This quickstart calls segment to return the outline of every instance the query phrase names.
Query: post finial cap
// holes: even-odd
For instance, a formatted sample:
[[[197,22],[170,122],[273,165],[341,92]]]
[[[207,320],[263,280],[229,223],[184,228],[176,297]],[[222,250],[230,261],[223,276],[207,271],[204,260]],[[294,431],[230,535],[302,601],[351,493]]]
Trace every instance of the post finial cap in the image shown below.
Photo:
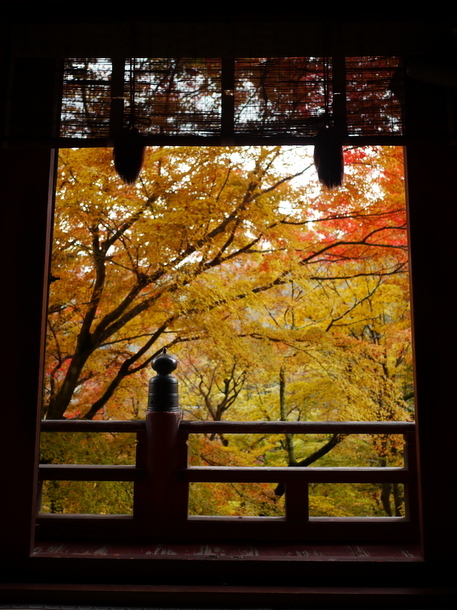
[[[162,352],[157,356],[153,359],[151,367],[160,375],[169,375],[177,368],[178,362],[176,358],[170,354],[167,353],[166,348],[163,348]]]

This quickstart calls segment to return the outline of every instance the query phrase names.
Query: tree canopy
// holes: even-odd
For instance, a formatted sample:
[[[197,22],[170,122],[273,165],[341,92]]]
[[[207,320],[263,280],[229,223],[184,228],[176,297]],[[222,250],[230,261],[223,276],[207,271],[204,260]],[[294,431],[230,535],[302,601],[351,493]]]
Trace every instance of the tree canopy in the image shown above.
[[[395,310],[407,300],[406,226],[400,155],[398,149],[346,152],[349,172],[344,189],[323,194],[312,180],[300,180],[309,171],[310,160],[305,151],[276,148],[233,149],[215,148],[151,148],[140,182],[133,186],[122,185],[113,170],[108,149],[61,150],[55,215],[53,256],[48,325],[48,348],[46,412],[49,419],[69,416],[92,417],[108,405],[124,381],[149,363],[159,349],[191,341],[216,343],[219,351],[251,358],[239,339],[249,337],[286,345],[318,345],[321,337],[335,336],[346,328],[346,341],[357,341],[357,334],[377,346],[376,330],[368,327],[386,316],[395,317]]]
[[[46,359],[46,390],[42,416],[49,418],[142,418],[146,405],[146,380],[153,374],[147,365],[164,346],[180,359],[181,401],[186,417],[202,419],[384,420],[409,418],[413,416],[406,219],[401,148],[361,148],[345,150],[346,177],[342,188],[329,191],[319,187],[308,148],[161,147],[148,149],[144,168],[136,185],[124,185],[115,174],[109,149],[61,150],[57,181]],[[342,438],[306,439],[285,437],[252,442],[248,448],[230,441],[232,460],[301,464],[327,445],[335,457]],[[398,448],[393,440],[373,439],[369,452],[380,460],[396,459]],[[193,455],[209,461],[211,452],[223,455],[229,441],[221,438],[217,449],[209,449],[208,439],[201,439]]]

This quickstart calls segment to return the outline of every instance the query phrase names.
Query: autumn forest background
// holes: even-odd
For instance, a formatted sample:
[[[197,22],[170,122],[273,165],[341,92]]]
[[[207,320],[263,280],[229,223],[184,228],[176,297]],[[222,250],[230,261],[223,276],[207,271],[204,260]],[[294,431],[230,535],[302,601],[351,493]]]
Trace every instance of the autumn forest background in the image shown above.
[[[43,418],[144,419],[151,360],[165,347],[179,359],[177,372],[184,418],[204,420],[371,421],[412,420],[414,415],[407,239],[402,149],[396,146],[345,149],[345,179],[342,188],[328,190],[319,185],[312,161],[312,150],[306,147],[149,147],[139,181],[126,186],[114,172],[111,149],[61,149],[56,187],[51,278],[49,296]],[[402,438],[376,436],[274,435],[194,436],[191,446],[192,464],[366,466],[394,466],[403,464]],[[403,489],[394,485],[318,485],[310,488],[310,514],[316,516],[393,516],[403,514]],[[191,514],[280,515],[284,513],[282,490],[266,483],[255,486],[194,484],[191,491]],[[131,513],[133,491],[129,483],[86,483],[47,481],[43,490],[43,512]],[[45,463],[134,463],[135,438],[128,435],[43,434],[40,459]]]

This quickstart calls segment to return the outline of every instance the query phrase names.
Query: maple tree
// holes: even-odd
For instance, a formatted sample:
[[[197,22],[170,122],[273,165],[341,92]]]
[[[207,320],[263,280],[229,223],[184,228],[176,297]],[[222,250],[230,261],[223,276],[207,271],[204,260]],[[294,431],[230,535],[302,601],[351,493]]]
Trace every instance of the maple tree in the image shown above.
[[[85,416],[90,418],[105,405],[123,378],[144,367],[151,359],[151,349],[161,343],[169,345],[195,337],[198,332],[195,321],[201,313],[217,304],[217,284],[211,287],[213,294],[204,302],[201,285],[197,286],[195,281],[238,256],[253,254],[263,235],[251,239],[246,232],[248,208],[254,208],[263,194],[277,191],[285,179],[266,178],[270,165],[279,154],[279,150],[263,151],[243,181],[241,168],[229,163],[232,153],[221,154],[214,149],[198,149],[191,155],[189,149],[157,149],[149,155],[150,180],[147,167],[139,187],[123,187],[113,172],[109,160],[109,151],[65,151],[62,156],[54,239],[53,276],[58,278],[52,285],[50,294],[48,355],[51,361],[47,417],[61,418],[73,399],[79,401],[82,391],[97,390],[104,374],[116,371]],[[246,296],[241,284],[237,292],[220,295],[226,301]],[[213,160],[219,153],[219,165]]]
[[[195,339],[204,332],[221,337],[221,327],[226,333],[230,324],[221,321],[260,304],[265,293],[286,285],[292,278],[310,278],[315,282],[335,281],[328,271],[337,264],[340,280],[366,275],[380,278],[400,271],[406,265],[405,256],[384,257],[386,249],[400,248],[397,234],[406,227],[396,219],[404,210],[378,210],[383,200],[367,208],[361,196],[365,186],[363,176],[340,196],[323,197],[318,193],[305,203],[303,190],[293,184],[292,176],[302,174],[304,169],[288,175],[273,168],[282,158],[281,148],[244,149],[152,149],[139,186],[122,186],[111,168],[108,150],[62,151],[56,205],[52,276],[57,279],[51,284],[49,312],[48,371],[49,375],[47,417],[61,418],[72,403],[86,405],[85,417],[93,417],[110,399],[124,378],[145,367],[159,347]],[[323,218],[321,211],[331,204],[332,213]]]
[[[190,367],[181,366],[184,392],[191,391],[189,403],[202,405],[188,410],[188,417],[217,419],[218,414],[213,405],[226,408],[235,394],[236,382],[237,404],[224,413],[224,419],[320,419],[384,420],[409,419],[412,415],[411,397],[412,389],[408,279],[405,267],[404,198],[400,155],[390,152],[381,161],[388,164],[378,183],[388,180],[390,202],[398,223],[398,238],[390,242],[394,255],[383,253],[381,257],[384,266],[379,274],[371,274],[363,257],[349,259],[351,268],[355,263],[358,273],[347,273],[348,263],[344,258],[336,266],[343,277],[314,277],[294,275],[294,280],[264,294],[262,301],[264,312],[249,310],[241,325],[243,346],[231,339],[231,353],[224,367],[213,354],[207,362],[191,345],[183,363],[190,363]],[[250,450],[243,440],[231,439],[231,454],[221,454],[219,464],[229,464],[234,452],[249,453],[269,465],[308,465],[320,458],[322,465],[345,465],[349,455],[357,455],[367,463],[382,465],[401,465],[402,439],[366,437],[361,442],[336,436],[318,439],[288,436],[264,441],[261,452],[257,441]],[[364,495],[377,498],[374,509],[388,514],[401,514],[401,491],[398,487],[385,485],[378,494],[368,490]],[[329,511],[329,497],[310,495],[317,512],[323,504]],[[375,214],[374,231],[382,227]],[[335,495],[334,510],[327,514],[339,514]],[[350,514],[357,514],[358,502],[351,509]],[[322,458],[331,450],[332,454],[322,463]],[[339,453],[333,450],[344,440]],[[354,497],[349,489],[343,496]],[[360,510],[374,510],[364,505]],[[345,510],[349,510],[350,502],[346,501]],[[208,454],[206,447],[199,453]],[[235,363],[239,368],[235,377]],[[219,439],[226,445],[228,439]]]
[[[151,359],[165,346],[180,358],[181,400],[187,416],[202,419],[403,419],[411,416],[411,364],[405,209],[401,149],[356,149],[345,151],[347,172],[343,188],[331,192],[318,188],[307,149],[249,148],[149,148],[141,178],[133,187],[122,184],[113,170],[109,149],[62,150],[57,186],[51,286],[49,301],[45,417],[142,417],[146,404],[146,385]],[[266,439],[215,439],[194,438],[193,456],[210,461],[212,451],[228,463],[304,464],[328,446],[327,461],[351,454],[351,442],[337,438],[273,437]],[[402,448],[387,439],[369,439],[366,454],[384,462],[398,458]],[[317,508],[331,504],[337,515],[337,504],[318,493],[312,500]],[[260,492],[270,498],[270,511],[276,512],[274,486]]]

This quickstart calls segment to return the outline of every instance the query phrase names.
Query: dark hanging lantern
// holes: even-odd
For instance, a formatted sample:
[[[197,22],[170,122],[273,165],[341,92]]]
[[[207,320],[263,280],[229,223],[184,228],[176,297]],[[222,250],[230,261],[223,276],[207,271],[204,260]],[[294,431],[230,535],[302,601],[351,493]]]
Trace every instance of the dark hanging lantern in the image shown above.
[[[333,189],[342,185],[344,174],[344,161],[342,140],[336,128],[332,127],[323,127],[317,134],[315,138],[314,158],[314,162],[318,176],[320,182],[329,189]]]
[[[113,158],[116,171],[121,179],[128,184],[132,184],[136,182],[143,166],[144,161],[145,149],[144,139],[136,127],[137,119],[135,115],[135,71],[134,58],[130,59],[130,110],[127,127],[122,130],[120,134],[116,139],[113,152]]]
[[[329,85],[331,76],[330,69],[330,61],[328,57],[324,60],[323,73],[324,97],[324,108],[325,112],[323,125],[315,137],[314,158],[314,162],[320,183],[329,189],[333,189],[342,185],[344,174],[344,163],[341,130],[335,127],[335,114],[334,99],[330,100],[330,92]]]
[[[113,154],[114,165],[117,173],[124,182],[128,184],[132,184],[136,182],[143,166],[145,151],[145,147],[143,138],[136,127],[130,126],[122,131],[117,139],[114,147]]]

